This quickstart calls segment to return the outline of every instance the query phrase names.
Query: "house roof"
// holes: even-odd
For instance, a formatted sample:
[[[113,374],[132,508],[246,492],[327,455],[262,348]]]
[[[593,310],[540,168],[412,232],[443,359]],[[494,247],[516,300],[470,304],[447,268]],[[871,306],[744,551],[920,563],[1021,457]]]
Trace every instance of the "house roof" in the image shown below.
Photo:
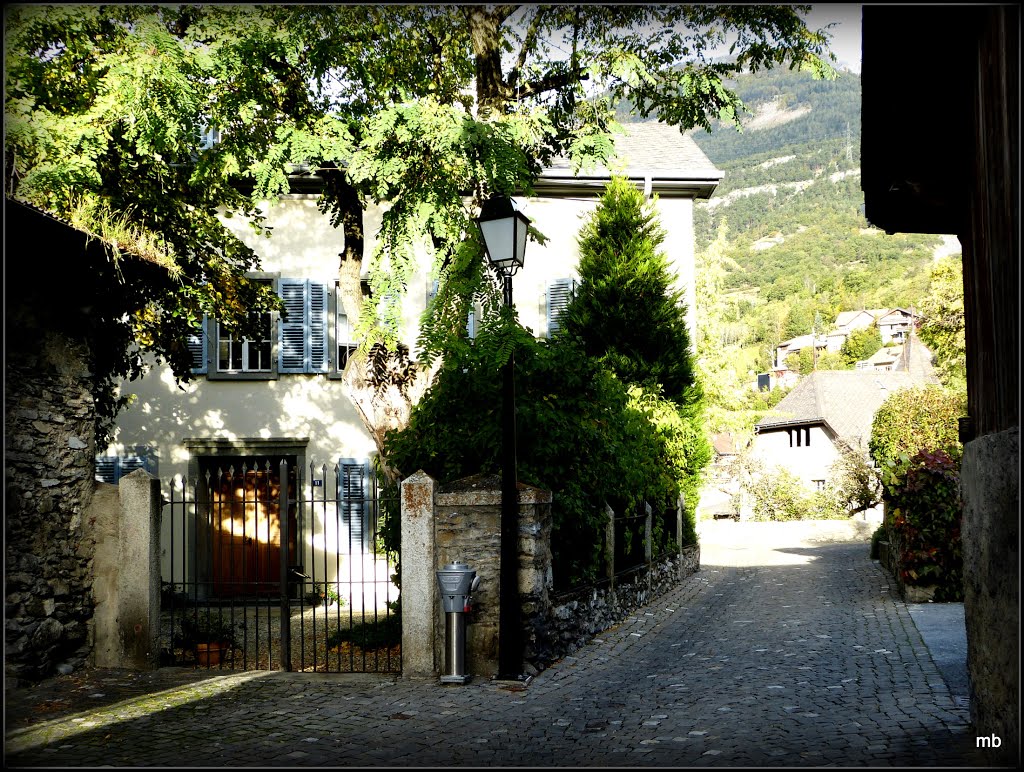
[[[901,358],[903,351],[903,346],[898,346],[894,347],[883,347],[870,356],[866,361],[876,364],[883,363],[893,363]]]
[[[114,255],[123,255],[138,260],[154,264],[166,270],[171,267],[169,263],[133,248],[130,243],[112,244],[103,237],[84,230],[67,219],[59,215],[23,200],[5,195],[4,204],[5,233],[9,227],[33,234],[46,232],[48,240],[48,248],[54,253],[75,253],[85,250],[97,249],[101,246],[109,247]]]
[[[836,317],[835,324],[837,328],[845,328],[862,314],[866,314],[870,317],[872,322],[880,315],[886,313],[888,309],[879,309],[867,310],[863,309],[861,310],[840,312]]]
[[[907,318],[911,319],[915,317],[913,313],[907,310],[900,308],[894,308],[886,311],[878,318],[879,324],[898,324],[906,322]]]
[[[599,194],[613,171],[624,174],[642,189],[655,192],[660,196],[691,196],[699,198],[709,198],[725,174],[714,166],[688,133],[681,132],[679,128],[655,121],[623,124],[627,133],[614,135],[616,155],[611,169],[602,165],[574,176],[568,157],[557,157],[541,174],[535,186],[538,193],[565,192],[580,193],[590,191]]]
[[[790,339],[779,344],[778,348],[783,348],[791,350],[798,350],[815,344],[815,338],[812,334],[807,334]],[[818,335],[816,344],[819,348],[826,346],[826,341],[824,337]]]
[[[778,403],[773,414],[762,419],[754,426],[757,434],[799,425],[824,423],[851,448],[865,445],[870,436],[871,425],[876,411],[891,394],[900,389],[924,384],[925,379],[912,373],[867,370],[841,371],[817,371],[800,380],[790,393]]]

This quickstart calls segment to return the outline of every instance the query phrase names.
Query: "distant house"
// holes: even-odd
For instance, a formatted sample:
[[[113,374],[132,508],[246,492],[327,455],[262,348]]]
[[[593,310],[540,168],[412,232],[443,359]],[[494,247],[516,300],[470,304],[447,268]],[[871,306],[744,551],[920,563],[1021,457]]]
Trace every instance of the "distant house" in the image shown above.
[[[892,346],[890,347],[883,347],[862,362],[857,362],[857,369],[868,369],[879,371],[890,371],[895,370],[902,354],[902,346]]]
[[[878,327],[883,345],[903,342],[908,334],[917,318],[913,313],[901,308],[875,309],[840,312],[837,316],[832,330],[827,333],[827,351],[838,352],[852,331],[859,329],[865,329],[874,325]]]
[[[839,459],[842,446],[866,452],[874,414],[888,397],[902,388],[920,385],[928,381],[926,376],[903,371],[854,370],[850,371],[817,371],[803,378],[776,407],[774,412],[757,423],[750,453],[767,468],[785,468],[803,482],[807,491],[824,490],[830,481],[833,464]],[[880,513],[872,513],[871,517],[878,518]]]
[[[902,343],[910,333],[918,317],[909,311],[897,307],[879,316],[876,321],[882,338],[883,345],[891,342]]]
[[[831,331],[827,333],[827,351],[832,352],[838,352],[851,332],[857,329],[866,329],[875,323],[876,313],[885,313],[884,310],[871,311],[867,310],[859,310],[857,311],[843,311],[838,314]]]
[[[816,336],[809,334],[796,337],[781,343],[775,350],[774,360],[772,364],[772,371],[769,377],[769,388],[777,386],[783,388],[787,388],[793,386],[799,378],[799,374],[787,365],[786,359],[793,354],[798,354],[803,349],[813,345],[819,354],[826,350],[827,340],[824,336]]]

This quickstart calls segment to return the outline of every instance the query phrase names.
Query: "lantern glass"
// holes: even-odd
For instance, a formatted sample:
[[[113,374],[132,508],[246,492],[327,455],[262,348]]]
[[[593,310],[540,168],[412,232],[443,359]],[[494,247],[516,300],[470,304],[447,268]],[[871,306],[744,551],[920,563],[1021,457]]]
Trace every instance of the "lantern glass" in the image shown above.
[[[515,208],[509,198],[497,195],[484,203],[480,216],[477,221],[480,226],[489,260],[500,270],[511,275],[524,265],[524,259],[528,226],[531,220]]]

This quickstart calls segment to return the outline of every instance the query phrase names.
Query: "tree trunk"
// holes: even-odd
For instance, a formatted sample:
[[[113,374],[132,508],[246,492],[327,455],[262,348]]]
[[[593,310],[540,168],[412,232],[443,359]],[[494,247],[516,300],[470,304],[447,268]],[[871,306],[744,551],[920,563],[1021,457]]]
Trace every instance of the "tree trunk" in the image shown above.
[[[500,31],[501,16],[478,6],[469,10],[469,26],[475,59],[478,118],[484,119],[493,113],[498,114],[502,113],[505,99],[505,86],[503,79],[501,66]]]
[[[387,459],[384,440],[389,431],[403,429],[408,426],[412,410],[429,386],[437,369],[438,363],[428,369],[414,363],[403,362],[403,351],[388,352],[382,357],[358,354],[350,358],[345,370],[343,380],[347,392],[377,448],[382,470],[390,480],[398,482],[402,473],[409,474],[411,470],[398,470],[391,467]]]
[[[436,367],[426,370],[408,360],[408,349],[402,348],[397,351],[374,350],[372,356],[359,352],[350,357],[344,371],[343,382],[346,391],[377,448],[383,470],[391,480],[398,481],[398,472],[387,465],[384,441],[387,431],[403,429],[408,425],[412,409],[422,396],[436,371]],[[339,174],[331,182],[333,203],[338,225],[344,231],[344,250],[339,256],[339,294],[352,329],[358,325],[363,305],[361,271],[365,242],[362,205],[355,189]]]
[[[339,172],[333,186],[336,210],[344,235],[344,250],[340,253],[339,276],[339,292],[351,329],[356,328],[361,315],[363,300],[361,273],[365,239],[363,220],[363,208],[356,191]]]

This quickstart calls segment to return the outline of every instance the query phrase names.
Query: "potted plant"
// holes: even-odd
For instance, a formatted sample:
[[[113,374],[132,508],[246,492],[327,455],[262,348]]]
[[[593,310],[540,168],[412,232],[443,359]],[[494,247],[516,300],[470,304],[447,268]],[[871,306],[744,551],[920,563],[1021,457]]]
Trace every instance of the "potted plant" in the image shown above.
[[[215,666],[220,664],[224,656],[238,646],[239,631],[244,628],[244,620],[234,620],[218,609],[197,609],[183,616],[180,623],[179,643],[182,648],[193,651],[198,664],[202,666]]]
[[[307,593],[304,600],[307,605],[314,606],[323,605],[327,607],[344,606],[345,600],[341,598],[337,588],[325,583],[320,584],[314,583],[311,591]]]

